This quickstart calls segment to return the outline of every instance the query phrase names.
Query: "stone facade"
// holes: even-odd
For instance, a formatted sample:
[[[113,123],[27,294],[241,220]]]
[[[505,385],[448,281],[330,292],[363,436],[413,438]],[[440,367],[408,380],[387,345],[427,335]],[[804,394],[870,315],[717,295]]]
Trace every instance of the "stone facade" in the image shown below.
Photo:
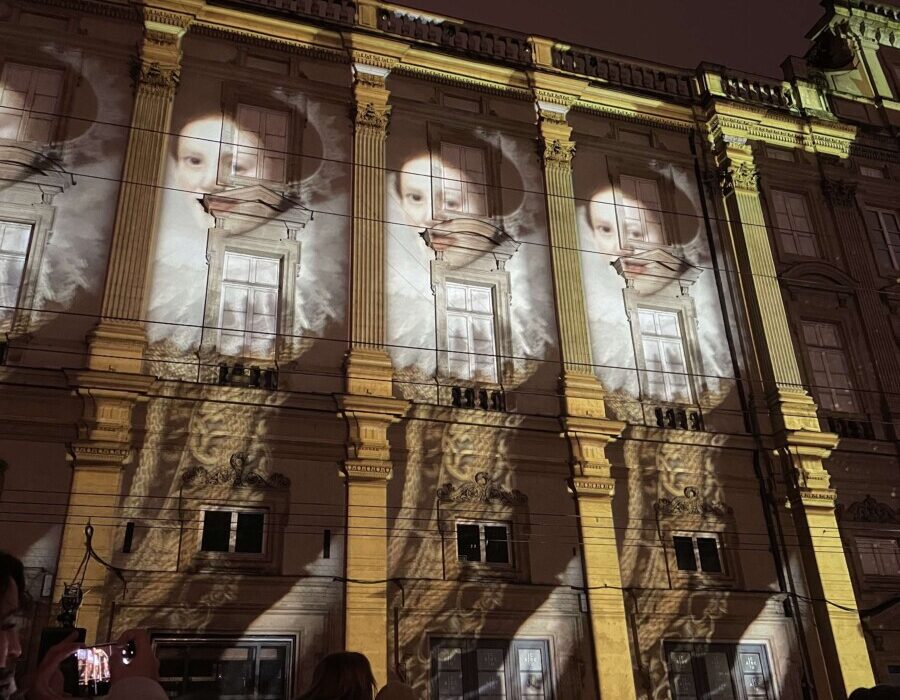
[[[845,698],[853,688],[900,680],[900,608],[886,604],[900,585],[898,434],[900,427],[900,146],[900,20],[894,7],[853,0],[825,12],[806,57],[786,60],[782,81],[708,65],[687,71],[364,0],[94,2],[90,0],[1,0],[0,5],[0,384],[0,546],[24,558],[34,599],[25,669],[34,665],[42,627],[54,624],[64,592],[81,591],[76,623],[101,642],[134,625],[148,628],[156,640],[167,690],[287,698],[303,689],[322,655],[342,647],[366,652],[380,683],[400,676],[429,698]]]

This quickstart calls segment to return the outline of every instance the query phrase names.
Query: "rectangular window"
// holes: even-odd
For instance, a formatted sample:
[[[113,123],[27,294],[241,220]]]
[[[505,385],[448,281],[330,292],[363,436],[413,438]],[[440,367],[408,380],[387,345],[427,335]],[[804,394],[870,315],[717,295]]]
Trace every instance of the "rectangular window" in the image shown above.
[[[9,330],[16,310],[20,290],[22,282],[32,229],[31,225],[8,221],[0,221],[0,332]]]
[[[782,246],[786,253],[793,255],[812,257],[819,257],[815,234],[812,225],[806,198],[802,195],[773,190],[772,194],[775,212],[775,221],[778,235]]]
[[[12,63],[5,63],[0,79],[0,138],[22,141],[31,141],[45,144],[50,142],[54,136],[54,128],[58,118],[58,112],[63,82],[63,72],[56,70]]]
[[[763,645],[741,644],[702,644],[665,642],[665,650],[670,684],[673,700],[775,700],[766,650]]]
[[[812,374],[812,388],[822,408],[833,411],[857,413],[857,407],[853,392],[848,365],[841,341],[838,326],[828,323],[803,321],[802,325],[803,337],[807,348]]]
[[[508,565],[511,561],[510,553],[509,532],[508,526],[502,523],[479,522],[481,523],[457,523],[457,553],[460,561],[477,562],[492,564]]]
[[[639,317],[641,341],[644,358],[645,387],[648,395],[655,399],[672,402],[691,402],[691,392],[678,312],[641,308],[638,313]]]
[[[495,337],[495,325],[492,288],[454,283],[446,283],[447,309],[447,327],[448,371],[451,376],[461,379],[493,383],[497,383],[497,363]]]
[[[286,183],[289,142],[289,114],[285,111],[268,109],[239,103],[236,110],[237,126],[235,135],[234,154],[231,163],[231,175],[235,177],[278,183]]]
[[[185,696],[219,698],[253,698],[257,700],[286,700],[290,697],[290,671],[292,664],[293,639],[273,637],[258,637],[230,640],[211,638],[186,639],[182,638],[159,638],[154,640],[156,653],[159,660],[159,681],[170,698]]]
[[[866,210],[866,220],[870,229],[883,240],[888,250],[891,265],[895,269],[900,269],[900,216],[896,211],[870,208]]]
[[[719,549],[719,538],[714,535],[674,535],[673,542],[678,570],[691,572],[700,571],[707,573],[723,573],[723,569]]]
[[[444,142],[441,146],[441,195],[442,209],[446,212],[476,216],[487,216],[488,212],[486,190],[487,183],[484,151],[479,148],[470,147]]]
[[[432,680],[432,697],[443,700],[551,700],[553,696],[550,674],[549,648],[546,642],[541,640],[512,640],[441,639],[432,641],[431,656]]]
[[[856,541],[863,573],[867,575],[886,576],[900,576],[900,544],[897,539],[881,538],[857,537]]]
[[[859,168],[860,175],[871,178],[881,179],[885,179],[885,174],[883,169],[879,167],[875,167],[860,165]]]
[[[625,241],[664,245],[666,241],[659,187],[657,181],[621,174],[619,182],[622,203],[617,208],[620,226],[623,230]]]
[[[271,359],[274,355],[277,333],[280,290],[280,260],[273,258],[256,256],[228,251],[225,255],[221,298],[219,351],[225,355],[248,358]]]
[[[265,511],[205,510],[202,530],[201,551],[246,554],[260,554],[264,552],[265,538]]]

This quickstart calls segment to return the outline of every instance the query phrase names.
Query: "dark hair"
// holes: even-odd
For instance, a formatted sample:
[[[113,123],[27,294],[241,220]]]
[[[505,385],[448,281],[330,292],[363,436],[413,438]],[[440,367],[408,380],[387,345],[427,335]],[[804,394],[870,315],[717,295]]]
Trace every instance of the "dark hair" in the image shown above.
[[[15,583],[18,591],[18,604],[21,609],[27,606],[28,598],[25,590],[24,569],[23,564],[19,559],[4,551],[0,550],[0,596],[5,594],[11,581]]]
[[[312,683],[309,688],[298,700],[372,700],[376,684],[369,661],[363,654],[355,652],[340,652],[327,655],[318,663],[313,673]]]

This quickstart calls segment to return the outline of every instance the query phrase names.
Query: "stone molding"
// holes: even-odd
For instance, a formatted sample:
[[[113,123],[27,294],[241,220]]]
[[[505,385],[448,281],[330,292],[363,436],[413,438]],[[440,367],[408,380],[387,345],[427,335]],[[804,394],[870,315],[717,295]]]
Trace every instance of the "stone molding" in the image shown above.
[[[269,489],[274,490],[288,490],[291,484],[289,477],[277,472],[269,474],[254,468],[247,469],[250,459],[245,452],[237,452],[232,454],[229,460],[229,466],[221,468],[208,469],[202,466],[195,466],[186,471],[182,477],[181,484],[185,487],[202,487],[227,486],[233,489],[247,488],[261,490]]]
[[[659,517],[670,518],[678,518],[690,516],[713,517],[726,517],[732,514],[732,508],[724,503],[703,498],[700,494],[699,489],[693,486],[689,486],[684,489],[684,495],[671,498],[659,498],[654,507]]]
[[[549,165],[560,167],[570,167],[576,151],[576,146],[573,141],[557,139],[545,142],[543,156],[545,162]]]
[[[870,495],[866,495],[861,501],[855,501],[845,508],[839,504],[836,509],[836,514],[839,520],[853,522],[885,524],[892,523],[900,523],[900,519],[895,510],[888,505],[880,502]]]
[[[855,203],[855,199],[857,188],[857,184],[851,181],[826,178],[822,180],[822,189],[825,195],[834,206],[845,207],[852,207]]]
[[[442,503],[474,503],[491,505],[517,506],[527,504],[527,496],[516,489],[510,490],[504,488],[486,472],[482,471],[475,474],[473,480],[459,485],[448,483],[441,487],[437,492],[437,500]]]
[[[757,193],[759,190],[759,174],[756,168],[752,163],[746,162],[736,163],[731,161],[720,168],[719,175],[721,191],[726,195],[738,190],[742,190],[746,192]]]

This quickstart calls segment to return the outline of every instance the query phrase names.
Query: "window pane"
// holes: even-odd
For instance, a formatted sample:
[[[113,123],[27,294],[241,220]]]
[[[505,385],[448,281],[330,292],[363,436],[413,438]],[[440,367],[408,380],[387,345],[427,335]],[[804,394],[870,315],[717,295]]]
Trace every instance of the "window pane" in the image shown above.
[[[27,251],[31,232],[31,226],[27,225],[10,222],[0,222],[0,253],[12,253],[24,255]]]
[[[254,513],[240,512],[237,518],[237,527],[235,545],[235,552],[246,553],[261,553],[263,549],[264,527],[264,513]]]
[[[692,538],[681,536],[674,536],[673,541],[676,557],[677,566],[679,570],[688,571],[697,571],[697,566],[694,551]]]
[[[710,696],[709,697],[724,700],[732,700],[735,698],[730,666],[727,655],[721,652],[709,652],[703,656]]]
[[[471,310],[475,312],[489,314],[493,314],[491,290],[488,288],[470,287],[471,301]]]
[[[447,284],[447,306],[451,309],[467,310],[466,293],[466,288],[455,284]]]
[[[509,563],[508,531],[506,526],[491,526],[487,525],[484,527],[485,539],[485,561],[491,563],[500,563],[505,564]]]
[[[205,511],[201,547],[201,551],[224,552],[229,552],[229,547],[232,514],[231,511]]]
[[[699,537],[697,540],[697,548],[699,556],[701,570],[705,572],[714,573],[722,573],[722,568],[718,550],[717,540],[715,538]]]
[[[458,558],[463,561],[480,562],[481,557],[479,529],[478,525],[470,524],[457,524],[457,546]]]

